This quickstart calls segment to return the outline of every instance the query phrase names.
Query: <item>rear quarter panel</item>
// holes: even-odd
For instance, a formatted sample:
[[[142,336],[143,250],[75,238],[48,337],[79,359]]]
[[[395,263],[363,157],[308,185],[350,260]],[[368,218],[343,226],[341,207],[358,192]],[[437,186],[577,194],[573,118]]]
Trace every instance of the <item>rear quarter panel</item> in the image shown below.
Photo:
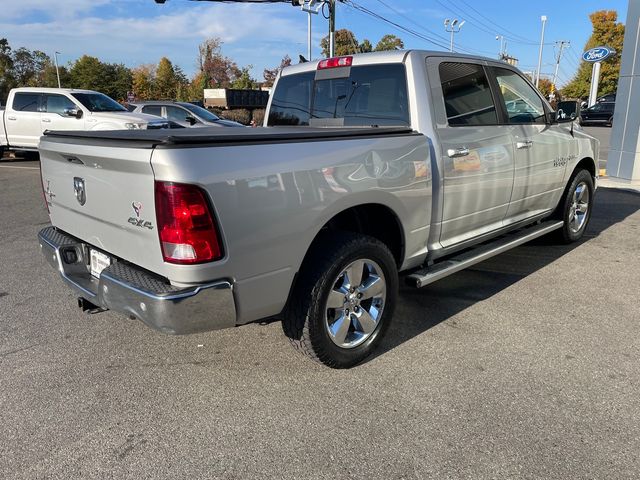
[[[286,302],[292,282],[311,243],[321,229],[333,216],[350,207],[365,204],[380,204],[392,209],[402,225],[405,244],[405,263],[419,263],[424,256],[431,215],[431,176],[427,138],[417,134],[403,136],[296,143],[280,143],[189,148],[156,148],[151,159],[156,180],[198,184],[209,192],[224,240],[225,258],[219,262],[194,266],[165,265],[165,275],[175,282],[194,283],[220,278],[228,278],[234,280],[239,324],[279,313]]]

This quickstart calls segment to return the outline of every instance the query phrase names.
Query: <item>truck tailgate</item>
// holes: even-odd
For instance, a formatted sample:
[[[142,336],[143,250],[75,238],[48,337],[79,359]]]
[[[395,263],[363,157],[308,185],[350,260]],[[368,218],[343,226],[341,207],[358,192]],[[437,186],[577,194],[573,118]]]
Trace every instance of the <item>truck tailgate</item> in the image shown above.
[[[43,185],[52,223],[58,228],[110,254],[124,259],[156,273],[162,274],[163,259],[156,229],[156,218],[154,206],[154,178],[151,162],[152,146],[147,144],[118,146],[114,145],[105,146],[50,140],[43,136],[40,145],[41,164]]]

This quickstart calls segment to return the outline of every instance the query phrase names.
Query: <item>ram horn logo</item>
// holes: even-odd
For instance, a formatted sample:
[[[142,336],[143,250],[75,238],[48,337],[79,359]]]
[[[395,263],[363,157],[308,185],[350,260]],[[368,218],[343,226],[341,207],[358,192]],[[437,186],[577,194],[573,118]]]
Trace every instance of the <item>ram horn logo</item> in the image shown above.
[[[140,218],[140,213],[143,207],[142,203],[140,202],[133,202],[132,205],[132,207],[135,213],[137,218]]]
[[[74,177],[73,181],[74,187],[74,193],[76,198],[78,202],[82,207],[86,202],[86,197],[85,182],[83,178],[78,177]]]

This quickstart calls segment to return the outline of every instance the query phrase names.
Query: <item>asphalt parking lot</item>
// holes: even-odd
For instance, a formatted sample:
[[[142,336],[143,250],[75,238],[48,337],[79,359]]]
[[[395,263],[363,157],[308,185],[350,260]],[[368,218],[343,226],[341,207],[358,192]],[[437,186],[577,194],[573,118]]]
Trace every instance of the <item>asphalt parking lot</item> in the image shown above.
[[[349,371],[330,370],[307,360],[290,348],[278,322],[181,337],[166,336],[112,312],[89,316],[78,311],[74,297],[40,256],[35,233],[49,223],[40,192],[37,162],[0,162],[0,382],[0,479],[170,478],[235,479],[261,478],[306,479],[378,478],[385,479],[439,478],[637,478],[640,467],[640,306],[638,291],[640,283],[640,194],[600,188],[590,229],[582,243],[566,247],[542,238],[418,291],[403,287],[392,330],[376,356]]]

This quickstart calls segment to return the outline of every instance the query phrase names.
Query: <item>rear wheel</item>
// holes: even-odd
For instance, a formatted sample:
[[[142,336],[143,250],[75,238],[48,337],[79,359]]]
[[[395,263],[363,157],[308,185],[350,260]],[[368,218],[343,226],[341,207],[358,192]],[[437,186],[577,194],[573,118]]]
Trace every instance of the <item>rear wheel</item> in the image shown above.
[[[613,127],[613,116],[611,116],[608,121],[608,125],[609,127]]]
[[[564,243],[570,243],[579,240],[583,235],[586,229],[591,216],[592,206],[594,195],[594,189],[592,176],[587,170],[580,170],[574,176],[558,208],[558,216],[565,222],[559,232],[560,238]]]
[[[386,245],[372,237],[344,232],[340,232],[327,236],[317,243],[304,265],[284,316],[283,327],[293,346],[311,358],[334,368],[348,368],[360,362],[371,354],[389,325],[397,297],[398,283],[397,267],[393,256]]]

